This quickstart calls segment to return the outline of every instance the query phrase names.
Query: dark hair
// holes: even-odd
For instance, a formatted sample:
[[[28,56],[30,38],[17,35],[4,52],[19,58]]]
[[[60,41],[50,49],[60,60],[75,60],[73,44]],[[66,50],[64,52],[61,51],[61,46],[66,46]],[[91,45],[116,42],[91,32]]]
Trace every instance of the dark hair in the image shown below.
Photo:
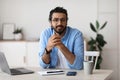
[[[55,13],[64,13],[66,16],[67,21],[68,19],[68,17],[67,10],[62,7],[57,7],[53,9],[50,11],[49,17],[49,21],[51,21],[52,17],[52,14]]]

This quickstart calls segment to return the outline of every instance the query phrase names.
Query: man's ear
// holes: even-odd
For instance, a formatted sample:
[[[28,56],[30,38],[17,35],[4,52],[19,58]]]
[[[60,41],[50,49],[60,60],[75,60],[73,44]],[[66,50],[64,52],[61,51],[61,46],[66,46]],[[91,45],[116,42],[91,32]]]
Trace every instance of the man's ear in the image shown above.
[[[49,20],[49,23],[52,24],[52,21]]]

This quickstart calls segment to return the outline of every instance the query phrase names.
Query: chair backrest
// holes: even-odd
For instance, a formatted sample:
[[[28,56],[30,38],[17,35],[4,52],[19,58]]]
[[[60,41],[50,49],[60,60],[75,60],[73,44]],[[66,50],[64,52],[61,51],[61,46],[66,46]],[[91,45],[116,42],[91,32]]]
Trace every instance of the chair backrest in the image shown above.
[[[94,68],[93,69],[97,68],[96,67],[97,62],[99,54],[100,54],[99,51],[85,51],[84,54],[84,61],[94,61]],[[95,58],[95,62],[94,60]]]

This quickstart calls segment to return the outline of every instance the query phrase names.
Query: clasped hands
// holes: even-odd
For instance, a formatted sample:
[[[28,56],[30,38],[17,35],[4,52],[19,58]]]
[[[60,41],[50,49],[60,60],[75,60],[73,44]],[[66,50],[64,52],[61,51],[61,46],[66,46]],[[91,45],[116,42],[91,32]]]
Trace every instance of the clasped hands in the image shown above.
[[[61,41],[61,36],[58,34],[56,33],[54,34],[49,38],[48,43],[46,47],[48,51],[52,50],[53,47],[57,47],[59,49],[63,44]]]

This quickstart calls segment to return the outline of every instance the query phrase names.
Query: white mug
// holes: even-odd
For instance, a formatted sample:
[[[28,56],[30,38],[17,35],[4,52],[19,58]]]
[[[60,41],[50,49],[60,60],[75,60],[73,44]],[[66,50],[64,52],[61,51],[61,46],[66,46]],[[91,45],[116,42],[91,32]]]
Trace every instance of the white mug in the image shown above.
[[[84,61],[84,73],[85,75],[89,75],[93,73],[93,61]]]

